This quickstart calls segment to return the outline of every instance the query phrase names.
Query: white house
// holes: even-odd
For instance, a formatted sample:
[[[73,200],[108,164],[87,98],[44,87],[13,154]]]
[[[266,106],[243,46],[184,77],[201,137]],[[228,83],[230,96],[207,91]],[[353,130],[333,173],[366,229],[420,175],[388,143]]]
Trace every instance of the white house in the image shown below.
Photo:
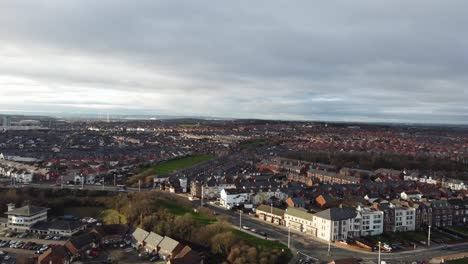
[[[309,213],[305,209],[292,207],[288,207],[285,213],[284,214],[284,218],[286,226],[299,231],[310,234],[315,235],[316,231],[316,230],[313,225],[313,214]]]
[[[357,216],[356,210],[352,208],[331,208],[320,212],[313,215],[313,225],[316,231],[316,237],[326,241],[346,240],[349,237],[354,237],[359,236],[360,232],[360,219],[356,218]]]
[[[414,231],[415,229],[416,213],[416,209],[411,207],[396,207],[395,210],[395,217],[394,232],[397,231]]]
[[[420,192],[416,191],[405,191],[401,193],[400,196],[401,199],[409,201],[409,200],[420,201],[422,198],[422,194]]]
[[[241,205],[249,202],[251,193],[247,191],[243,190],[233,189],[224,189],[221,191],[220,204],[220,205],[228,209],[230,209],[235,206]]]
[[[464,181],[456,179],[450,179],[450,178],[445,181],[442,182],[442,186],[445,187],[449,188],[453,190],[466,190],[467,187],[466,186],[464,182]]]
[[[379,235],[383,233],[384,212],[373,208],[366,208],[359,206],[356,209],[357,214],[356,219],[360,219],[360,236],[368,236]]]
[[[8,204],[8,211],[4,213],[9,216],[8,217],[7,227],[12,230],[22,232],[27,232],[31,231],[31,227],[36,223],[42,221],[47,221],[47,212],[49,208],[40,207],[27,205],[20,208],[15,208],[15,204]]]
[[[271,202],[271,198],[274,197],[278,200],[281,201],[287,200],[288,196],[287,194],[282,192],[279,188],[275,190],[259,191],[254,195],[251,196],[252,202],[254,204],[261,204],[265,202]]]

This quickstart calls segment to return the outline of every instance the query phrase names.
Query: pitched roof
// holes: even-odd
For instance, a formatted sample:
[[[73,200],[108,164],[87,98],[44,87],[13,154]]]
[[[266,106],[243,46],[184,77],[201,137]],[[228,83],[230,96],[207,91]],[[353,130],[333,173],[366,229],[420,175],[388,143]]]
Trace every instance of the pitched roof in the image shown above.
[[[140,228],[135,228],[137,229],[133,232],[132,236],[135,240],[140,241],[144,241],[145,239],[149,234],[150,233]]]
[[[70,255],[66,247],[64,246],[55,246],[53,247],[52,247],[47,250],[38,257],[38,263],[42,264],[44,259],[48,257],[52,256],[55,258],[60,258],[63,260],[69,259],[70,257]]]
[[[188,246],[186,246],[171,260],[171,264],[197,264],[201,263],[201,257],[194,251]]]
[[[35,215],[44,212],[45,212],[49,210],[49,208],[34,206],[29,205],[25,206],[11,210],[12,211],[5,212],[5,214],[10,215],[30,216]]]
[[[313,216],[313,214],[307,212],[307,210],[300,208],[288,207],[286,210],[285,215],[289,215],[303,219],[305,219],[311,221]]]
[[[354,208],[331,208],[326,210],[325,210],[315,214],[315,216],[325,219],[330,220],[337,221],[355,218],[357,214]]]
[[[150,232],[148,236],[144,239],[145,243],[155,247],[158,246],[163,239],[163,237],[158,234],[154,233],[155,232]]]
[[[281,217],[284,216],[285,212],[286,211],[278,208],[273,207],[263,204],[262,204],[258,206],[256,210],[259,211],[261,211],[269,213],[272,211],[274,215],[281,216]]]
[[[96,238],[95,234],[87,233],[81,235],[80,236],[74,237],[68,241],[77,249],[80,250],[85,247],[95,242]]]
[[[163,250],[170,252],[174,251],[174,250],[179,244],[179,242],[167,236],[165,236],[159,244],[159,247]]]

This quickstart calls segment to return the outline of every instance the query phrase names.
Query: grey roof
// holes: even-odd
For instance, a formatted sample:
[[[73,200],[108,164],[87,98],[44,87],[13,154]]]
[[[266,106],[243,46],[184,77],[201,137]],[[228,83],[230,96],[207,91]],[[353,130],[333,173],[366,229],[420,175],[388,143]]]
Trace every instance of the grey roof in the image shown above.
[[[83,226],[83,223],[76,221],[68,221],[59,220],[55,221],[41,221],[34,224],[31,228],[33,230],[52,230],[69,231],[73,231]]]
[[[275,215],[283,217],[286,211],[278,208],[272,207],[268,205],[267,205],[262,204],[258,206],[256,210],[268,213],[273,212],[273,215]]]
[[[155,232],[150,232],[148,236],[144,239],[145,243],[151,246],[155,246],[154,247],[158,246],[163,239],[163,237],[158,234],[154,233]]]
[[[179,245],[179,242],[167,236],[166,235],[160,243],[159,246],[160,247],[162,251],[163,250],[167,252],[173,252],[175,248]]]
[[[315,216],[325,219],[330,220],[337,221],[349,219],[354,218],[357,216],[355,209],[351,208],[332,208],[325,210],[315,214]]]
[[[290,215],[298,218],[305,219],[311,221],[313,217],[313,214],[307,212],[307,210],[300,208],[288,207],[286,210],[285,215]]]
[[[35,215],[40,213],[45,212],[49,210],[49,208],[34,206],[29,205],[25,206],[11,210],[12,211],[5,212],[5,214],[10,215],[29,216]]]
[[[135,240],[140,241],[144,241],[145,239],[149,234],[150,233],[140,228],[135,228],[137,229],[133,232],[132,236]]]

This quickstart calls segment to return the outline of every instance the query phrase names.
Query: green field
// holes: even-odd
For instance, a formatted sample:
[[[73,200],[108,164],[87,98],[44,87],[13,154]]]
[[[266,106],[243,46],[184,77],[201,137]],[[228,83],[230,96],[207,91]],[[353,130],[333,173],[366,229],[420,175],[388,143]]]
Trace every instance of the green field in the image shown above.
[[[96,206],[77,206],[75,207],[65,207],[64,210],[64,215],[71,215],[76,216],[81,218],[86,217],[98,218],[101,213],[104,209],[104,208]]]
[[[191,155],[193,156],[188,156],[167,161],[162,162],[151,167],[150,170],[155,174],[159,176],[163,176],[174,172],[178,170],[190,167],[203,162],[211,160],[215,158],[213,155]]]
[[[242,231],[235,229],[231,230],[236,236],[257,247],[267,249],[278,249],[283,251],[287,253],[288,258],[291,258],[292,256],[291,250],[287,248],[287,246],[277,241],[266,240],[262,238],[257,237]]]
[[[454,260],[450,260],[445,263],[452,264],[467,264],[468,262],[468,258],[461,258],[463,259]]]
[[[168,201],[158,201],[158,205],[159,205],[164,208],[165,208],[171,213],[175,215],[183,215],[188,213],[194,220],[204,225],[210,224],[215,222],[218,220],[215,218],[211,218],[207,216],[205,216],[199,213],[196,213],[192,210],[188,208],[178,205],[175,203]]]
[[[468,229],[467,227],[455,226],[450,226],[452,227],[448,227],[446,228],[457,232],[466,236],[468,236]]]
[[[246,141],[240,144],[241,149],[250,148],[262,146],[266,144],[266,141],[258,139],[259,140],[256,140]]]

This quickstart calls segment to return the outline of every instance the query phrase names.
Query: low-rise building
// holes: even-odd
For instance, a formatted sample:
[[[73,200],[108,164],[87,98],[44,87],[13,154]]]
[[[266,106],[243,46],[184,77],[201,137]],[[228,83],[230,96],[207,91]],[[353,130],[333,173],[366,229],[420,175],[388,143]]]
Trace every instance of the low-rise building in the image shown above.
[[[268,222],[280,225],[284,225],[284,218],[285,210],[280,209],[275,207],[262,204],[262,205],[258,206],[256,210],[256,214],[258,218]]]
[[[144,239],[144,246],[146,251],[149,252],[158,252],[158,247],[161,242],[163,239],[163,237],[158,234],[154,233],[155,232],[150,232],[148,236]]]
[[[307,212],[307,210],[300,208],[288,207],[285,212],[284,217],[285,222],[286,226],[287,226],[293,229],[306,233],[313,234],[315,233],[315,229],[313,225],[313,214]]]
[[[43,221],[47,221],[47,212],[49,208],[28,205],[16,209],[14,204],[8,204],[8,211],[4,213],[9,216],[8,217],[7,227],[12,230],[18,232],[30,232],[32,226],[38,222]]]
[[[159,255],[165,260],[171,259],[172,258],[178,254],[184,247],[184,245],[173,239],[167,236],[165,236],[161,241],[159,244]]]
[[[226,208],[231,209],[232,207],[241,205],[246,203],[249,202],[250,198],[250,192],[244,190],[234,189],[223,189],[221,192],[220,205]]]

